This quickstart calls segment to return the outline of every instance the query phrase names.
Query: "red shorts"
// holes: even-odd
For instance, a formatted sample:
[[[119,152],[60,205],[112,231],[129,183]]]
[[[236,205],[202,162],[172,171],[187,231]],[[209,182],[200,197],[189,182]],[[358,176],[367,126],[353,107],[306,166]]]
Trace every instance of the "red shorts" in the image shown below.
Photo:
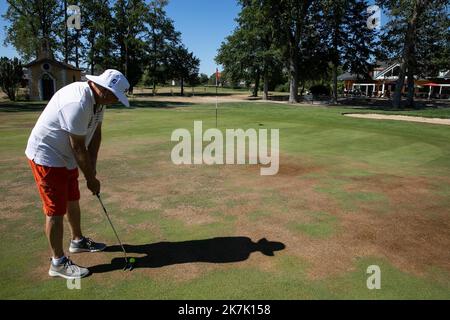
[[[62,216],[66,214],[68,201],[76,201],[80,199],[80,194],[78,186],[78,168],[70,170],[62,167],[50,167],[39,165],[30,160],[29,162],[38,188],[43,205],[43,211],[48,216]]]

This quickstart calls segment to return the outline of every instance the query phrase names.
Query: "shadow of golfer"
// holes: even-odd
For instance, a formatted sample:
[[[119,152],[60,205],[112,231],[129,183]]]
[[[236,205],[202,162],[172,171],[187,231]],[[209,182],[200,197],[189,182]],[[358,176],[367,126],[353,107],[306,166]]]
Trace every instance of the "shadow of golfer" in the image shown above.
[[[283,243],[269,241],[264,238],[255,243],[249,237],[220,237],[210,239],[179,242],[161,242],[152,244],[138,245],[123,245],[130,259],[133,254],[147,254],[143,257],[134,257],[135,261],[134,268],[155,268],[177,264],[198,262],[221,263],[227,263],[243,261],[247,259],[252,252],[260,252],[267,256],[274,256],[274,251],[284,250],[285,246]],[[103,273],[123,269],[125,262],[123,258],[114,258],[110,264],[97,265],[89,268],[91,273]],[[106,248],[105,252],[122,252],[121,246],[115,245]]]

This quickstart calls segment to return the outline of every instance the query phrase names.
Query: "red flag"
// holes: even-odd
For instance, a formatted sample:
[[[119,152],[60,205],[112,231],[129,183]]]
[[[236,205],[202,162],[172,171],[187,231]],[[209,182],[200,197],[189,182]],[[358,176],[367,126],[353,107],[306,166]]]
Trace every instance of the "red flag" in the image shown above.
[[[220,75],[221,76],[219,71],[217,67],[216,69],[216,86],[217,86],[220,79]]]

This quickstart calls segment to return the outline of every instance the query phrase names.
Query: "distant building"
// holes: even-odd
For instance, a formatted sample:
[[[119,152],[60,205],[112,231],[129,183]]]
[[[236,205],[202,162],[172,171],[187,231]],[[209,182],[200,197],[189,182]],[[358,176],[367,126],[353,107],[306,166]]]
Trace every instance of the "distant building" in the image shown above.
[[[37,59],[25,65],[25,78],[29,99],[34,100],[50,100],[54,93],[61,88],[73,82],[80,81],[81,79],[81,72],[82,70],[71,65],[55,60],[53,55],[46,41],[43,41],[40,53]]]
[[[357,92],[365,96],[388,97],[394,92],[400,71],[400,63],[394,63],[388,64],[381,61],[372,71],[368,77],[364,77],[349,73],[345,73],[339,76],[338,80],[344,82],[344,87],[347,92]],[[416,96],[425,98],[434,97],[445,99],[450,98],[450,71],[446,70],[433,77],[419,78],[415,76],[414,83]],[[407,93],[407,76],[401,93]]]

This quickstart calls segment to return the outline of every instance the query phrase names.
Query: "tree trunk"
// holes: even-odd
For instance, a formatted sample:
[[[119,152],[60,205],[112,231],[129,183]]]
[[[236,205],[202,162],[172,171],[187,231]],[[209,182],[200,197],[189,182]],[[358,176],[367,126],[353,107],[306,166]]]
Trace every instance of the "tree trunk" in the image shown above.
[[[94,56],[95,58],[95,53],[94,49],[92,49],[94,46],[92,43],[91,48],[91,53],[92,51],[91,58],[91,74],[94,74],[95,70],[95,60]]]
[[[7,87],[6,90],[2,90],[7,93],[8,98],[12,101],[16,101],[16,91],[15,87],[11,86],[13,87]]]
[[[415,91],[414,84],[414,69],[411,67],[408,68],[407,77],[408,75],[407,84],[408,90],[407,95],[406,106],[409,107],[414,108],[414,95]]]
[[[406,71],[406,62],[402,60],[400,67],[400,71],[396,85],[394,94],[393,99],[393,107],[398,110],[401,106],[401,97],[404,84],[405,77]]]
[[[152,26],[151,34],[152,32],[152,39],[153,59],[152,67],[153,69],[153,96],[156,96],[156,80],[157,82],[156,75],[156,65],[157,47],[156,30]],[[156,7],[155,9],[155,15],[156,13]]]
[[[337,89],[338,85],[337,78],[337,64],[335,63],[333,63],[332,78],[333,76],[333,93],[332,102],[333,104],[337,104],[338,102],[338,96]]]
[[[91,49],[90,50],[91,66],[91,74],[94,75],[95,69],[95,53],[94,44],[94,40],[92,39],[89,43]]]
[[[295,53],[291,52],[290,61],[289,73],[290,77],[290,88],[289,103],[294,104],[294,103],[298,103],[298,61],[297,56]]]
[[[123,64],[124,72],[123,72],[126,78],[129,79],[130,79],[128,69],[129,64],[128,59],[128,49],[126,50],[125,59],[125,63]]]
[[[67,65],[68,61],[68,31],[67,22],[68,18],[67,13],[67,0],[64,0],[64,61]]]
[[[295,6],[299,4],[302,4],[300,9],[298,13],[293,16],[289,17],[290,22],[288,23],[289,27],[293,21],[295,26],[292,31],[292,29],[288,27],[286,29],[289,48],[289,65],[290,87],[289,103],[298,103],[298,90],[299,68],[299,60],[301,41],[302,33],[308,10],[311,5],[313,1],[311,0],[305,0],[301,1],[291,1],[293,2],[292,6]]]
[[[339,11],[337,3],[335,3],[333,7],[334,18],[333,29],[333,50],[332,73],[332,88],[333,92],[332,101],[333,104],[337,104],[338,100],[337,85],[338,69],[337,71],[339,61],[338,40],[338,33],[340,28],[341,20],[341,15],[336,11]]]
[[[79,30],[76,31],[76,36],[75,53],[75,58],[76,68],[79,68],[79,48],[78,50],[79,42]]]
[[[404,50],[402,59],[400,72],[398,81],[397,81],[395,93],[393,99],[393,107],[398,109],[401,105],[401,92],[403,88],[406,73],[406,69],[408,69],[408,73],[414,73],[415,49],[417,26],[417,22],[419,13],[423,11],[424,7],[428,4],[429,0],[414,0],[414,6],[411,18],[408,22],[407,33],[406,31]],[[408,86],[410,85],[410,81],[412,81],[412,85],[414,85],[414,80],[413,76],[408,77]]]
[[[264,85],[263,96],[263,100],[268,100],[269,98],[269,92],[268,94],[269,88],[269,78],[268,73],[266,70],[264,73]]]
[[[260,81],[260,72],[259,69],[256,73],[255,79],[255,83],[253,91],[253,95],[251,96],[256,97],[258,96],[259,85]]]
[[[125,55],[124,72],[126,78],[129,79],[128,69],[128,65],[129,61],[128,62],[129,57],[128,52],[128,37],[125,41]]]
[[[184,96],[184,80],[182,77],[180,80],[181,90],[181,94],[180,92],[181,96]]]

